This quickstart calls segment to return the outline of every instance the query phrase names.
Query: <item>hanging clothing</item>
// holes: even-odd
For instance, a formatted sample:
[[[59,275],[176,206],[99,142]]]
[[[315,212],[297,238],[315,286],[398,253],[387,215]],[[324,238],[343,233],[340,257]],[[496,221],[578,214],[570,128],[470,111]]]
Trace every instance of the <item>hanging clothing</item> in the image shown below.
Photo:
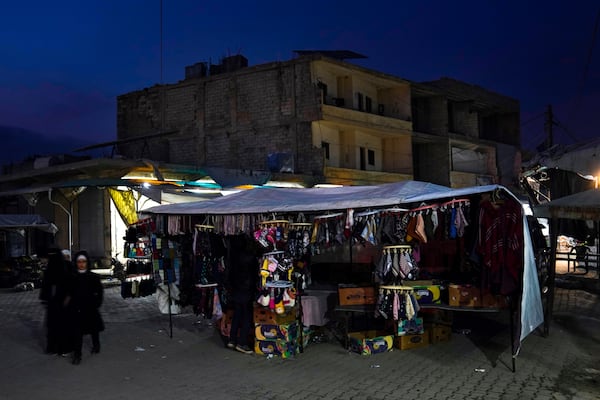
[[[523,268],[523,223],[521,206],[514,201],[508,200],[500,205],[495,205],[489,201],[485,201],[480,204],[478,251],[481,257],[484,269],[483,287],[491,289],[495,293],[506,295],[513,294],[519,287],[521,272]]]

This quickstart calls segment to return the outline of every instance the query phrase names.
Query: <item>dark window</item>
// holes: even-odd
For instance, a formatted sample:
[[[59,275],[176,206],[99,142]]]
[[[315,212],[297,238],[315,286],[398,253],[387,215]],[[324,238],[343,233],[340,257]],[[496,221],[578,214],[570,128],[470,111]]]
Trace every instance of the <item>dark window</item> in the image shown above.
[[[454,114],[455,110],[454,105],[453,103],[449,101],[447,105],[448,119],[448,131],[454,133],[458,133],[455,131]]]
[[[330,158],[330,143],[326,142],[327,141],[322,141],[321,143],[321,147],[324,149],[325,157],[328,161]]]
[[[361,111],[365,110],[364,109],[364,97],[362,93],[357,93],[358,110]]]
[[[368,163],[370,166],[374,166],[375,164],[375,154],[374,150],[368,150]]]
[[[371,113],[372,111],[372,99],[370,97],[366,96],[365,101],[365,106],[366,112]]]
[[[364,147],[360,147],[360,170],[366,170],[366,150]]]

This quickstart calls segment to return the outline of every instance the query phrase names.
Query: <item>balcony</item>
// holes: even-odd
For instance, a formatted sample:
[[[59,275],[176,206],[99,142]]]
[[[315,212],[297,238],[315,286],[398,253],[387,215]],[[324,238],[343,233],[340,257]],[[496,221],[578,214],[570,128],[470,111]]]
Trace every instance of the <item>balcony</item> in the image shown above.
[[[322,104],[322,115],[324,120],[332,121],[367,128],[376,128],[393,132],[401,131],[410,132],[412,131],[412,123],[411,121],[365,112],[328,104]]]

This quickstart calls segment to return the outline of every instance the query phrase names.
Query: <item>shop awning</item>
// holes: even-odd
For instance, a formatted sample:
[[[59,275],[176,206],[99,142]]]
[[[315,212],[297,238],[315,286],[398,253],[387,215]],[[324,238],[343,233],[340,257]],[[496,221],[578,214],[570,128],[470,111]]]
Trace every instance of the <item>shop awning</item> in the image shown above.
[[[539,205],[534,208],[534,216],[541,218],[553,218],[600,221],[600,189],[593,189],[560,198],[550,202]]]
[[[46,232],[54,234],[58,232],[58,228],[54,224],[49,222],[39,215],[11,214],[0,214],[0,229],[4,229],[13,228],[17,229],[22,228],[36,228]]]
[[[243,214],[285,212],[302,212],[336,210],[383,207],[409,203],[427,201],[441,198],[456,197],[479,193],[489,192],[504,188],[497,185],[483,186],[461,189],[452,189],[430,183],[414,181],[406,181],[376,186],[356,186],[333,188],[292,189],[282,188],[256,188],[209,201],[193,202],[188,203],[158,206],[142,211],[146,213],[180,215],[219,214]]]

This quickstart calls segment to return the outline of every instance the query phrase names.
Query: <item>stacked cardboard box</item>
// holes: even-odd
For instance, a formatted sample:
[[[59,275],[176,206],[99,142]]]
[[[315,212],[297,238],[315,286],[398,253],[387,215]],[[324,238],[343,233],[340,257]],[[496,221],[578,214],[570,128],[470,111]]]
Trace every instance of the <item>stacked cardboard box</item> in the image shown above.
[[[280,315],[265,307],[255,307],[254,311],[255,333],[255,353],[263,355],[273,355],[288,358],[295,356],[299,350],[298,342],[299,336],[299,327],[296,318],[296,308],[287,310],[286,314]]]

